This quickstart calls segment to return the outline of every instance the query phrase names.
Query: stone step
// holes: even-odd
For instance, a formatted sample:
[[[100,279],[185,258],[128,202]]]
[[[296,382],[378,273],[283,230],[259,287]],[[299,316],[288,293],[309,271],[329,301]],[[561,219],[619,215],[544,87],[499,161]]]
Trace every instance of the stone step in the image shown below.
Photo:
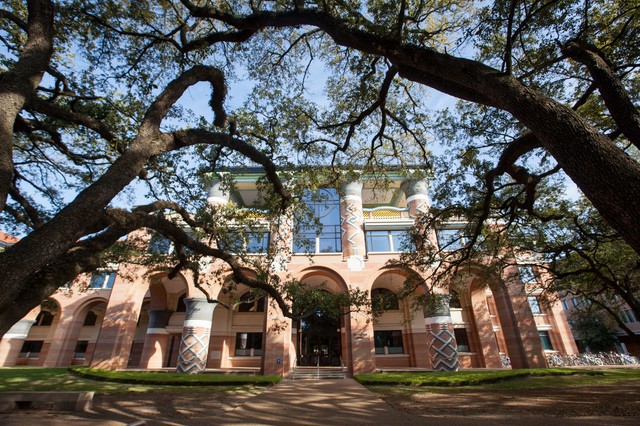
[[[330,379],[342,379],[346,378],[346,369],[339,367],[296,367],[293,372],[291,379],[294,380],[307,380]]]

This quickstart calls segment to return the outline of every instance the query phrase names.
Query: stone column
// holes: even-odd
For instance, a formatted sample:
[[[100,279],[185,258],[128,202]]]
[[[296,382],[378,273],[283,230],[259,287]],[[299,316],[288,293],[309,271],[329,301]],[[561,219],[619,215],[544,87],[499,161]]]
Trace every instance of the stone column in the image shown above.
[[[294,217],[292,211],[288,211],[278,217],[277,221],[271,224],[269,247],[273,252],[273,257],[272,268],[274,272],[282,272],[286,270],[292,254],[293,247],[294,225]]]
[[[427,179],[416,180],[410,179],[406,179],[401,185],[402,190],[404,191],[407,202],[407,207],[409,210],[409,216],[415,218],[428,213],[430,208],[430,201],[428,195],[429,184]],[[426,229],[416,221],[415,226],[417,230],[420,230],[425,239],[422,239],[423,242],[431,244],[435,247],[437,247],[437,237],[434,229]],[[417,247],[419,250],[421,247]]]
[[[547,363],[540,339],[535,320],[527,300],[528,294],[524,285],[517,279],[513,279],[515,272],[506,270],[504,274],[505,283],[492,288],[494,298],[501,327],[513,369],[526,368],[547,368]]]
[[[91,367],[110,370],[118,370],[127,368],[143,301],[148,287],[137,283],[143,283],[144,269],[137,267],[132,267],[127,274],[127,282],[118,275],[110,292],[109,299],[96,343],[91,362]]]
[[[6,367],[15,366],[19,354],[31,327],[36,322],[33,320],[22,319],[12,326],[2,338],[0,341],[0,367]]]
[[[187,297],[185,301],[187,309],[183,329],[177,368],[177,373],[187,373],[194,374],[202,371],[206,368],[213,313],[216,305],[215,303],[210,303],[204,298]]]
[[[166,358],[169,345],[169,334],[166,328],[173,311],[161,309],[148,310],[149,320],[149,324],[147,330],[141,357],[140,366],[142,368],[155,369],[163,367]]]
[[[230,198],[230,194],[227,188],[223,188],[222,180],[217,176],[213,178],[211,185],[207,190],[207,202],[212,205],[224,205],[228,203]]]
[[[362,198],[361,194],[363,185],[361,181],[353,181],[342,185],[342,191],[343,195],[340,201],[341,233],[341,238],[343,254],[343,258],[347,261],[348,268],[353,271],[360,271],[364,269],[364,257],[366,253],[365,238],[363,227],[364,223],[362,202]]]
[[[436,302],[425,317],[425,323],[429,336],[429,354],[433,370],[440,371],[456,371],[460,368],[458,356],[457,345],[454,334],[449,305],[450,296],[446,294],[438,294]]]
[[[415,217],[421,214],[429,213],[430,205],[430,201],[428,195],[429,184],[427,179],[416,180],[410,179],[406,179],[401,185],[402,190],[404,191],[410,216]]]

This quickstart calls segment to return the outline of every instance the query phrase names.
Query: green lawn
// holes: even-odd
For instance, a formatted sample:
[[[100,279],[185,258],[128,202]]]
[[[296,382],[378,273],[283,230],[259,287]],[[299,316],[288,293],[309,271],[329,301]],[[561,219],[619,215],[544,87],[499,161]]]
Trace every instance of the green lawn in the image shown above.
[[[357,375],[356,380],[368,387],[382,388],[391,386],[400,387],[424,388],[425,391],[434,392],[441,392],[456,391],[452,389],[526,389],[565,386],[586,386],[604,384],[611,384],[622,381],[640,380],[640,369],[618,369],[592,370],[557,368],[547,369],[509,370],[497,371],[461,371],[453,373],[429,372],[393,373],[384,373]]]
[[[282,378],[275,376],[240,376],[207,374],[203,375],[194,375],[163,373],[139,372],[110,372],[85,368],[77,368],[73,374],[66,368],[9,367],[11,368],[0,368],[0,392],[23,391],[94,391],[100,393],[119,393],[156,391],[179,392],[207,392],[226,391],[259,386],[273,385]],[[97,380],[87,378],[92,377]]]

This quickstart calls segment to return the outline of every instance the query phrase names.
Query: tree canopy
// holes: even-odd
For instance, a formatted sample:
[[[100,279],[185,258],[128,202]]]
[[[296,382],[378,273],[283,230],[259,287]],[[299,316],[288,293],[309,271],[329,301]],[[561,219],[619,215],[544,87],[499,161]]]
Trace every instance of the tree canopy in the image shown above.
[[[565,181],[571,179],[618,237],[640,254],[640,190],[638,90],[638,39],[640,7],[637,1],[501,0],[479,3],[466,0],[396,1],[169,1],[7,0],[0,12],[0,41],[3,45],[0,84],[0,201],[3,225],[25,236],[1,255],[0,334],[72,276],[97,268],[105,251],[130,231],[144,227],[160,232],[189,253],[219,258],[232,269],[237,280],[268,292],[289,313],[287,301],[267,277],[243,274],[241,258],[203,243],[202,234],[187,234],[172,217],[176,217],[205,234],[214,232],[204,199],[197,185],[208,173],[227,166],[258,165],[265,169],[265,205],[275,218],[297,208],[296,188],[286,186],[280,174],[295,167],[325,165],[331,170],[357,170],[384,175],[385,167],[415,165],[434,178],[435,213],[462,216],[471,223],[471,248],[480,240],[490,221],[546,220],[560,218]],[[429,87],[462,100],[459,111],[439,114],[429,109]],[[133,184],[146,186],[151,201],[145,206],[122,207]],[[439,140],[450,143],[449,149],[433,149]],[[184,101],[188,95],[199,101],[197,109]],[[229,112],[229,95],[238,103]],[[176,265],[184,267],[189,259],[183,256]]]

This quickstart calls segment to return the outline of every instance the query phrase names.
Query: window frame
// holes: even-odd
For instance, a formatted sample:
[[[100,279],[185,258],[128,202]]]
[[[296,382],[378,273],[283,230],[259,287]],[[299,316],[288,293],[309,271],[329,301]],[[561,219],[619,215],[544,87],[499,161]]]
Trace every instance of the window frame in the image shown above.
[[[55,319],[55,314],[46,309],[42,309],[35,319],[35,324],[34,322],[33,326],[45,327],[49,327],[52,326],[53,322]]]
[[[402,330],[374,330],[374,347],[375,355],[401,355],[405,354],[404,349],[404,340]],[[400,346],[390,346],[389,342],[396,343],[399,337]],[[382,346],[379,345],[379,342],[383,342]],[[400,351],[396,350],[399,347]],[[394,348],[392,352],[391,348]]]
[[[367,253],[377,254],[378,253],[396,253],[403,252],[403,247],[408,241],[408,228],[386,228],[382,229],[378,228],[369,228],[365,229],[365,241]],[[374,250],[375,245],[373,238],[378,233],[377,237],[384,240],[387,250]]]
[[[94,310],[89,310],[85,316],[84,322],[83,323],[83,327],[95,327],[97,323],[98,318],[98,314],[93,311]],[[93,317],[90,317],[91,314],[93,314]],[[92,319],[92,322],[87,320]]]
[[[527,298],[530,309],[533,315],[543,315],[544,313],[542,308],[541,305],[539,297],[532,295],[528,295]]]
[[[436,229],[436,236],[438,243],[438,247],[443,251],[453,251],[460,250],[464,248],[466,244],[466,239],[464,233],[464,228],[454,227],[443,227]],[[452,237],[444,237],[448,234],[452,234]]]
[[[260,297],[256,299],[254,295],[253,296],[249,290],[243,294],[239,299],[236,312],[241,313],[264,313],[266,300],[265,296]],[[250,299],[255,299],[251,301]]]
[[[262,348],[264,343],[264,333],[260,332],[237,332],[235,337],[234,352],[234,357],[255,357],[262,356],[263,352]],[[245,348],[240,347],[242,340],[242,335],[246,335]],[[238,352],[240,351],[248,351],[246,352]]]
[[[538,282],[537,278],[536,273],[532,265],[517,265],[518,272],[521,282],[525,284],[534,284]]]
[[[371,289],[371,302],[373,306],[377,302],[374,302],[375,299],[379,300],[382,299],[384,306],[382,306],[382,312],[395,311],[400,311],[400,303],[396,293],[389,289],[382,287]],[[389,305],[389,307],[385,306]]]
[[[468,353],[471,352],[471,346],[469,340],[468,333],[466,327],[455,327],[454,330],[454,338],[455,336],[458,352],[464,352]]]
[[[551,335],[550,337],[549,331],[544,330],[542,331],[538,330],[538,334],[544,351],[554,351],[553,345],[551,339]]]
[[[25,340],[19,353],[18,357],[23,358],[39,358],[41,353],[44,341],[42,340]],[[33,350],[37,348],[37,351]]]
[[[303,196],[303,201],[306,202],[310,210],[313,214],[313,220],[320,224],[320,229],[312,225],[302,226],[294,232],[292,252],[299,255],[334,254],[342,253],[342,243],[341,220],[340,206],[341,202],[339,192],[334,188],[319,188],[315,194],[307,193]],[[323,249],[324,243],[328,241],[332,242],[331,249],[327,250]],[[330,195],[323,197],[322,192]]]
[[[96,271],[92,274],[89,282],[86,289],[96,290],[100,290],[104,289],[111,290],[115,282],[117,275],[117,271],[111,270],[105,270],[101,271]],[[92,284],[96,277],[102,277],[101,286],[93,286]],[[97,282],[97,279],[94,281]]]
[[[86,355],[88,348],[89,341],[87,340],[78,340],[74,349],[74,354],[73,359],[86,359]],[[84,350],[85,351],[79,351],[83,346]]]

